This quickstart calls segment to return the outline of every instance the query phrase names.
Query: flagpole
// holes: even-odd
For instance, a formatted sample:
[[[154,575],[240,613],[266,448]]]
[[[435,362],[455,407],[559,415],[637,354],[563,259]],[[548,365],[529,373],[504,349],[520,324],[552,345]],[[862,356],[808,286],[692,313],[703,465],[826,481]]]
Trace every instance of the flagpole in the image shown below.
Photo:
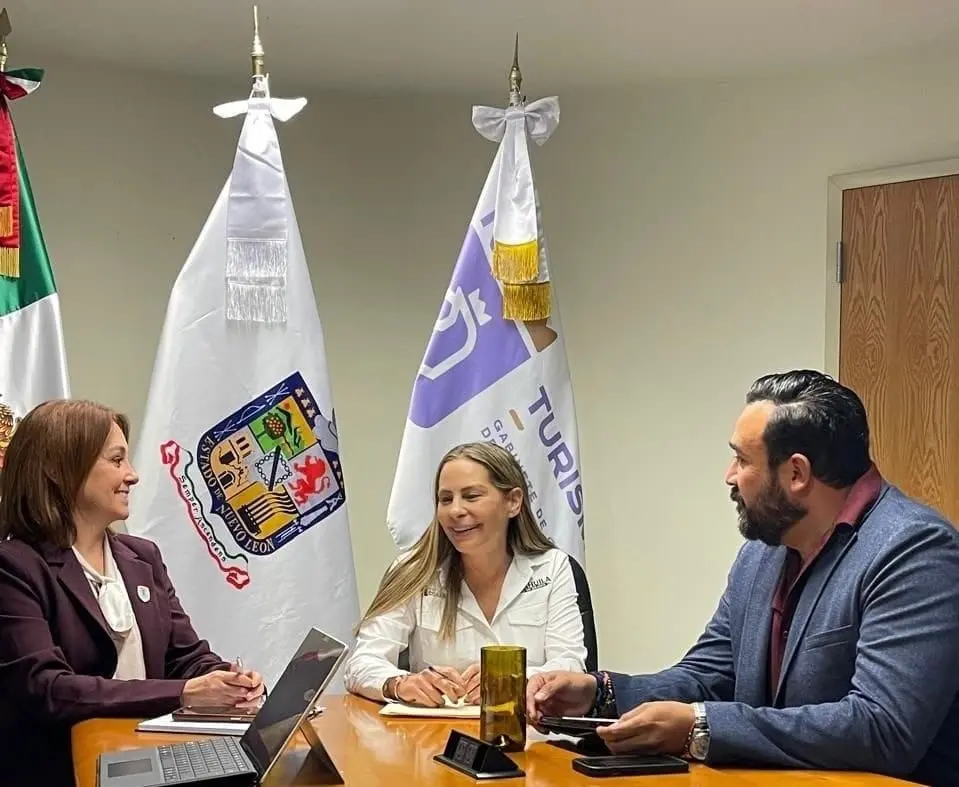
[[[509,106],[519,106],[525,103],[525,97],[521,93],[522,76],[519,65],[518,58],[518,31],[515,36],[514,53],[513,61],[509,75]]]
[[[252,74],[254,79],[265,76],[264,51],[259,34],[258,13],[258,7],[254,4],[253,9],[254,30],[253,37],[253,43],[251,52]]]
[[[0,12],[0,72],[5,71],[8,58],[7,38],[12,31],[12,27],[10,22],[8,13],[5,7]]]
[[[258,6],[253,5],[253,42],[251,51],[252,89],[252,97],[265,98],[269,97],[268,76],[265,66],[265,53],[259,33]]]

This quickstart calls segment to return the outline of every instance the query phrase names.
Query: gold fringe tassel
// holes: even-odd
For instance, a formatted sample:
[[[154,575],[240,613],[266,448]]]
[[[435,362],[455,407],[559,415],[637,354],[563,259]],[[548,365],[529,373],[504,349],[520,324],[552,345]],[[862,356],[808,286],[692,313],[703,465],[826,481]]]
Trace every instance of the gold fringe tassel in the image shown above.
[[[19,278],[20,274],[20,261],[19,248],[15,247],[7,247],[5,248],[0,248],[0,276],[15,278]]]
[[[525,321],[539,320],[549,318],[551,309],[551,286],[549,281],[540,283],[524,284],[504,284],[503,291],[503,317],[507,319]]]
[[[7,237],[13,233],[13,211],[11,206],[2,206],[0,209],[0,237]]]
[[[520,244],[505,244],[495,241],[493,252],[493,274],[499,280],[505,283],[514,283],[533,282],[538,278],[539,260],[539,252],[537,240]]]

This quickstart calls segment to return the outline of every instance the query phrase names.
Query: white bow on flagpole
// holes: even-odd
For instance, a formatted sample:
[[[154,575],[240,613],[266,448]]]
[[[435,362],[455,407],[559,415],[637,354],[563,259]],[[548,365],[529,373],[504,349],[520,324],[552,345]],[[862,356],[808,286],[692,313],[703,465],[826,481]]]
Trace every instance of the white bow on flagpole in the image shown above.
[[[559,124],[560,110],[558,97],[554,96],[536,100],[526,105],[514,106],[503,108],[484,106],[473,106],[472,119],[474,127],[482,136],[490,141],[500,143],[505,136],[508,120],[524,118],[527,133],[536,144],[542,146],[551,136]]]
[[[293,99],[269,98],[269,89],[267,84],[266,88],[271,116],[282,122],[286,122],[299,113],[307,105],[307,99],[302,97]],[[231,118],[247,113],[252,106],[254,100],[252,92],[250,99],[227,102],[214,107],[213,112],[220,118]]]

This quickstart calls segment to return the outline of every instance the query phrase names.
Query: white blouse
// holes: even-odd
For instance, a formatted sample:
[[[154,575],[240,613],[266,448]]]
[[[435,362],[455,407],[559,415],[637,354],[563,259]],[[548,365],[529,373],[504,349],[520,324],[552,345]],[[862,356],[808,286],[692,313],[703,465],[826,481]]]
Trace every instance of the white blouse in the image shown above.
[[[105,574],[101,574],[86,561],[74,546],[73,550],[82,568],[107,623],[118,654],[117,666],[114,679],[129,680],[146,678],[141,636],[131,602],[124,582],[117,568],[109,540],[104,538],[104,558]]]
[[[382,687],[387,678],[408,673],[397,667],[399,654],[408,647],[411,672],[418,672],[431,665],[452,667],[460,671],[480,660],[480,647],[491,644],[521,645],[526,649],[528,675],[551,670],[585,671],[586,652],[583,627],[574,580],[568,556],[559,550],[554,549],[540,555],[514,555],[506,575],[498,604],[492,620],[488,622],[465,580],[462,584],[456,619],[455,640],[446,641],[439,636],[444,602],[442,576],[420,597],[364,623],[358,632],[356,644],[345,665],[345,680],[348,690],[376,700],[383,700]]]

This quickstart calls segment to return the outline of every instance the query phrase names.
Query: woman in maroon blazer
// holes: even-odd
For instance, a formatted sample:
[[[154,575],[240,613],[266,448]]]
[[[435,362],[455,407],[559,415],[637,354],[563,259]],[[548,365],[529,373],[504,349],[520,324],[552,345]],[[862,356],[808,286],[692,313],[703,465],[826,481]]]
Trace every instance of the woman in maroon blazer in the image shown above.
[[[110,531],[110,524],[129,517],[128,493],[138,479],[128,457],[128,423],[125,417],[103,406],[85,401],[52,401],[36,407],[19,423],[7,449],[0,475],[0,657],[0,784],[11,787],[74,785],[69,728],[76,722],[95,717],[152,717],[186,705],[249,707],[258,703],[264,690],[261,676],[226,663],[198,637],[179,602],[157,547],[151,541]]]

